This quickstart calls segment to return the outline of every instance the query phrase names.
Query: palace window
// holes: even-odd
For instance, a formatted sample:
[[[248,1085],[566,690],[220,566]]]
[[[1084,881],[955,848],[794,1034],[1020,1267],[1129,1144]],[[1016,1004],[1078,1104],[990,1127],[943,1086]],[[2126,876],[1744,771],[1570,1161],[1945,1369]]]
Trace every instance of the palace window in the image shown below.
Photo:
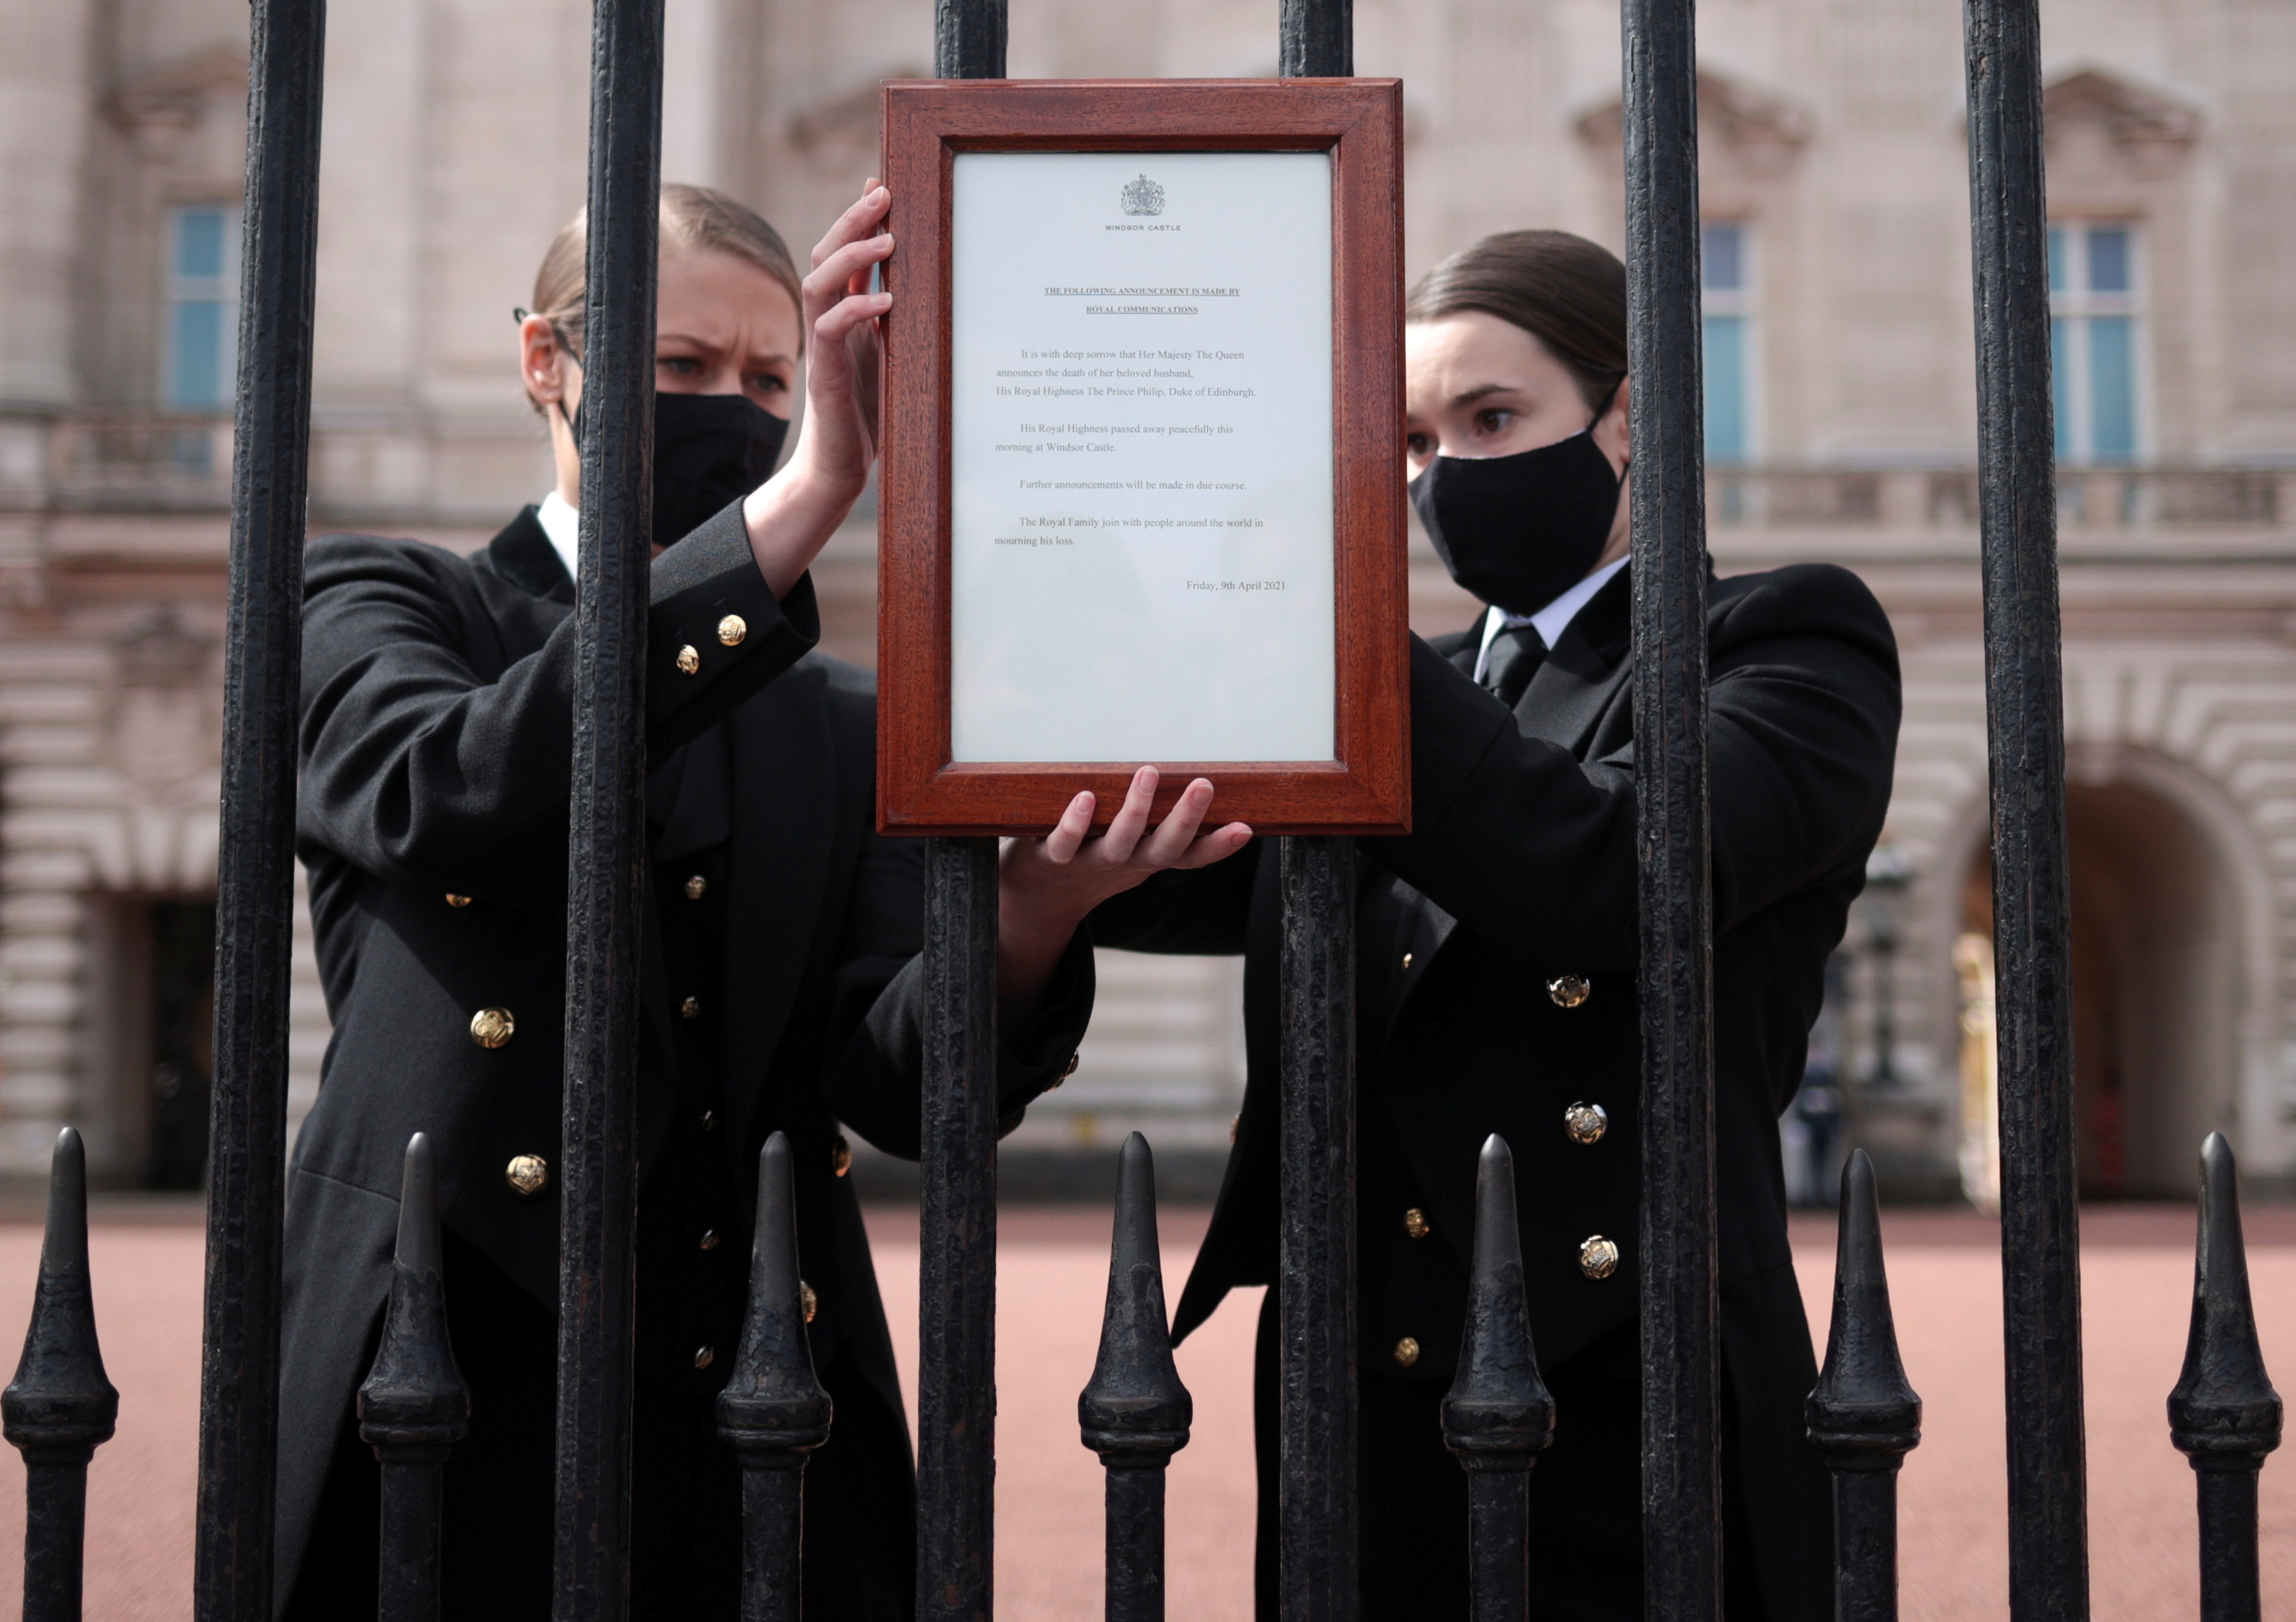
[[[236,205],[199,204],[173,209],[168,220],[162,383],[166,406],[183,410],[220,410],[232,405],[234,393],[240,274],[240,209]]]
[[[1741,223],[1709,223],[1702,228],[1705,459],[1710,463],[1741,463],[1751,460],[1754,452],[1752,369],[1753,332],[1750,227]]]
[[[2063,463],[2112,464],[2136,462],[2144,449],[2142,417],[2142,280],[2139,233],[2126,222],[2057,222],[2048,231],[2056,457]]]

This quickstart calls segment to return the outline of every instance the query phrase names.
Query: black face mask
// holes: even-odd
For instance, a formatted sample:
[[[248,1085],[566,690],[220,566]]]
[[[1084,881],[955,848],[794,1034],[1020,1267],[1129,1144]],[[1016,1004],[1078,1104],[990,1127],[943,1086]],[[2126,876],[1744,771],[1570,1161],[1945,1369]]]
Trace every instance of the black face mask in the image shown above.
[[[657,393],[655,399],[655,447],[653,478],[653,540],[658,546],[674,544],[726,506],[748,495],[770,475],[786,440],[789,421],[767,412],[744,396]],[[583,411],[578,404],[569,422],[578,451],[583,440]]]
[[[1454,580],[1480,600],[1519,616],[1538,611],[1589,573],[1605,547],[1618,509],[1622,481],[1594,439],[1591,428],[1552,445],[1514,455],[1483,460],[1438,455],[1410,486],[1412,500],[1432,544]]]

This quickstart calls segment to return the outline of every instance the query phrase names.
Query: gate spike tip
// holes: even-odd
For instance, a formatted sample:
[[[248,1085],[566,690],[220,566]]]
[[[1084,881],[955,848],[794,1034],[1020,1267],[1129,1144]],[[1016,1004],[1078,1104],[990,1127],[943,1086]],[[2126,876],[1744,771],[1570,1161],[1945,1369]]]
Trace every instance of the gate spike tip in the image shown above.
[[[0,1428],[29,1463],[85,1463],[114,1434],[119,1398],[103,1368],[94,1317],[88,1254],[85,1151],[79,1133],[67,1126],[58,1135],[53,1157],[48,1208],[32,1315],[16,1378],[0,1396]]]
[[[467,1433],[471,1402],[450,1344],[446,1315],[434,1151],[426,1133],[411,1135],[406,1151],[392,1282],[384,1328],[371,1372],[357,1395],[361,1435],[384,1463],[443,1464],[448,1450]]]
[[[2195,1470],[2254,1470],[2282,1439],[2283,1403],[2268,1380],[2259,1343],[2246,1267],[2234,1153],[2222,1134],[2210,1133],[2201,1149],[2201,1189],[2194,1301],[2183,1372],[2168,1401],[2173,1444],[2189,1456]]]
[[[1808,1440],[1835,1471],[1893,1471],[1921,1438],[1922,1401],[1907,1382],[1898,1349],[1886,1279],[1873,1168],[1866,1152],[1855,1149],[1843,1168],[1833,1304],[1825,1361],[1817,1382],[1806,1401]]]
[[[1468,1471],[1528,1471],[1553,1438],[1555,1405],[1538,1368],[1529,1323],[1511,1149],[1501,1136],[1493,1133],[1480,1151],[1468,1307],[1456,1374],[1440,1405],[1445,1443]]]
[[[816,1376],[806,1321],[795,1219],[793,1155],[787,1135],[776,1130],[761,1148],[748,1305],[734,1370],[715,1406],[718,1432],[740,1452],[746,1466],[792,1469],[802,1465],[807,1453],[826,1442],[832,1420],[833,1403]]]
[[[1188,1441],[1193,1405],[1174,1363],[1161,1279],[1152,1151],[1144,1136],[1135,1131],[1119,1151],[1117,1198],[1103,1325],[1094,1374],[1078,1400],[1083,1442],[1111,1468],[1160,1467]]]

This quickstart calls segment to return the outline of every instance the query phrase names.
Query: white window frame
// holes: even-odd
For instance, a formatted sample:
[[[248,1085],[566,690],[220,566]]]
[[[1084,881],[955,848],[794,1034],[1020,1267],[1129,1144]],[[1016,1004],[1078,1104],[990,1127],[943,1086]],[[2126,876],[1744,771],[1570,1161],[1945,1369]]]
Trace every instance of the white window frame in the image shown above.
[[[2056,348],[2051,360],[2062,375],[2069,417],[2065,465],[2077,467],[2119,466],[2121,461],[2100,462],[2095,446],[2095,396],[2091,369],[2090,320],[2099,317],[2128,319],[2131,335],[2130,371],[2132,441],[2126,465],[2143,465],[2152,455],[2148,245],[2141,222],[2130,217],[2053,217],[2047,225],[2053,240],[2062,240],[2066,282],[2064,291],[2050,291],[2052,323],[2063,323],[2072,340]],[[2116,230],[2128,235],[2128,290],[2100,293],[2088,289],[2090,232]],[[2053,404],[2053,444],[2056,441]]]
[[[1713,465],[1730,468],[1753,467],[1760,463],[1763,448],[1763,370],[1760,358],[1760,327],[1756,291],[1759,283],[1759,233],[1751,217],[1727,217],[1702,220],[1702,332],[1705,317],[1730,317],[1740,322],[1742,446],[1738,459]],[[1728,226],[1738,233],[1740,277],[1735,289],[1718,290],[1705,287],[1703,271],[1703,232]]]
[[[182,413],[230,412],[234,405],[236,347],[242,283],[241,267],[242,208],[238,201],[181,201],[167,208],[163,234],[162,297],[158,395],[164,409]],[[219,303],[223,307],[219,362],[225,369],[216,401],[180,403],[174,396],[177,356],[177,311],[185,305]],[[222,215],[222,273],[213,276],[189,276],[180,273],[182,232],[187,217],[196,214]]]

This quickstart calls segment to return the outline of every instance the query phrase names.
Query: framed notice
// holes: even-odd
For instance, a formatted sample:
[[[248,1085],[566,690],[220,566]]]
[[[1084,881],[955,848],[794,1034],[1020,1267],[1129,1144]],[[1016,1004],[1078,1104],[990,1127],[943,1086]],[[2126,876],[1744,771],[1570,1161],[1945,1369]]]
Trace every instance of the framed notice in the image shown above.
[[[1273,832],[1396,832],[1408,828],[1407,658],[1400,363],[1400,91],[1396,80],[894,82],[884,86],[885,172],[893,199],[880,535],[878,820],[886,832],[1042,832],[1080,788],[1095,791],[1104,823],[1139,764],[1162,769],[1159,814],[1196,774],[1218,785],[1212,815]]]

